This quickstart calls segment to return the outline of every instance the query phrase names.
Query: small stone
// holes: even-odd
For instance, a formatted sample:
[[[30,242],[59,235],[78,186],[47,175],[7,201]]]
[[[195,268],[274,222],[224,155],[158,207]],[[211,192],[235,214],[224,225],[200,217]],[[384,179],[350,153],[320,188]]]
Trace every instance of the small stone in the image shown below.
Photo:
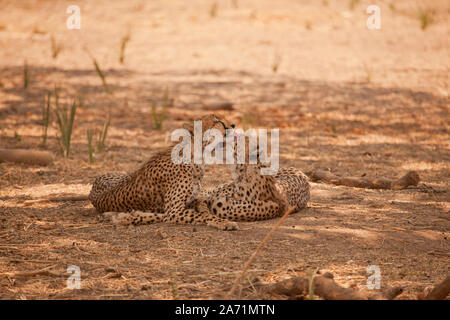
[[[156,232],[156,233],[162,240],[167,238],[168,236],[166,232],[165,231],[161,231],[159,228]]]

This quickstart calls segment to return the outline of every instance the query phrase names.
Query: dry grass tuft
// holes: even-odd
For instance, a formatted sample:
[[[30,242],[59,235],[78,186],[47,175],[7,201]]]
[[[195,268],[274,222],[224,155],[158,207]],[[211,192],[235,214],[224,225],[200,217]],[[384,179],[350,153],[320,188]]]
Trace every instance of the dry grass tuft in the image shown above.
[[[419,8],[417,12],[417,17],[420,23],[420,26],[422,30],[426,30],[429,26],[435,22],[435,12],[433,9],[427,8]]]

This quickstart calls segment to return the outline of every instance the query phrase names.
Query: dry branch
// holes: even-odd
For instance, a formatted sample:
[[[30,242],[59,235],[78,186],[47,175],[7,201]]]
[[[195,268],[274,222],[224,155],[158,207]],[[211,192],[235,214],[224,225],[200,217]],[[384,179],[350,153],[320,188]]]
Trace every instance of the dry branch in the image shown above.
[[[403,292],[403,289],[399,287],[390,288],[381,292],[367,292],[348,288],[344,288],[336,284],[331,273],[326,273],[322,275],[315,276],[312,281],[312,287],[314,294],[326,300],[391,300]],[[302,296],[307,296],[310,289],[310,279],[307,277],[294,277],[274,284],[265,284],[255,283],[254,285],[257,290],[263,293],[268,293],[293,297]]]
[[[89,196],[87,195],[77,195],[75,196],[62,196],[52,197],[41,199],[37,199],[27,200],[24,202],[26,205],[30,205],[34,203],[51,202],[57,202],[76,201],[84,201],[89,200]]]
[[[0,277],[16,278],[21,277],[29,277],[39,275],[43,275],[59,277],[63,275],[52,272],[47,269],[50,269],[54,267],[52,266],[43,269],[32,271],[26,271],[10,272],[0,273]]]
[[[428,300],[442,300],[446,298],[450,293],[450,276],[446,276],[448,277],[442,282],[434,287],[434,288],[428,295],[423,299]]]
[[[384,178],[378,178],[372,179],[364,177],[341,177],[334,174],[328,171],[321,170],[318,170],[308,173],[309,178],[314,182],[321,181],[327,182],[336,185],[341,185],[351,187],[363,188],[376,189],[387,189],[398,190],[407,188],[409,186],[417,186],[420,180],[418,173],[414,171],[409,171],[402,177],[396,180]]]
[[[229,299],[236,289],[253,261],[256,257],[264,245],[269,239],[272,235],[281,225],[287,217],[290,214],[296,209],[292,208],[289,210],[287,210],[277,223],[269,232],[261,242],[257,248],[247,261],[243,268],[242,272],[241,273],[236,279],[232,287],[228,293],[227,295],[227,299]]]
[[[21,149],[0,149],[0,162],[5,161],[18,163],[22,163],[36,165],[48,165],[55,159],[52,153],[46,151],[42,151]]]

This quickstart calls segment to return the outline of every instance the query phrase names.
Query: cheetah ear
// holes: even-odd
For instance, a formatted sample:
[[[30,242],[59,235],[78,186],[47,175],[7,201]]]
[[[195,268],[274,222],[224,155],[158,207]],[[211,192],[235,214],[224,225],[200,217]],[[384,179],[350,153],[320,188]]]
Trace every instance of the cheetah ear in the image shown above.
[[[192,122],[188,122],[183,124],[183,128],[189,131],[192,136],[194,133],[194,123]]]

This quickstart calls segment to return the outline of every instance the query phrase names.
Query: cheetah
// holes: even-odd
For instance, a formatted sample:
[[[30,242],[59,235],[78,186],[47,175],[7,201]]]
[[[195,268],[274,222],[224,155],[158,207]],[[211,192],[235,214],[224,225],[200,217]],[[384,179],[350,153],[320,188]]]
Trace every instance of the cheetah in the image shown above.
[[[214,189],[209,191],[203,190],[196,199],[192,202],[194,206],[207,206],[211,213],[221,218],[233,221],[249,221],[267,220],[281,216],[287,211],[297,212],[306,207],[310,197],[310,185],[307,176],[297,168],[290,167],[286,168],[280,168],[275,175],[261,175],[261,168],[266,166],[260,163],[258,164],[251,164],[245,163],[231,165],[232,182],[220,185]]]
[[[98,177],[94,182],[88,198],[97,211],[112,218],[113,222],[121,224],[150,224],[158,222],[172,222],[184,224],[205,224],[221,230],[236,230],[238,227],[236,223],[209,213],[208,208],[200,205],[195,209],[186,207],[186,202],[198,193],[201,188],[201,180],[204,174],[204,164],[194,164],[192,160],[187,163],[176,164],[172,160],[172,154],[175,144],[164,151],[153,156],[138,170],[130,174],[111,173]],[[235,126],[226,120],[215,115],[209,115],[201,118],[204,132],[209,129],[217,129],[225,136]],[[194,138],[194,124],[190,122],[182,126],[191,133],[191,143]],[[206,144],[206,139],[202,139],[202,151]]]

